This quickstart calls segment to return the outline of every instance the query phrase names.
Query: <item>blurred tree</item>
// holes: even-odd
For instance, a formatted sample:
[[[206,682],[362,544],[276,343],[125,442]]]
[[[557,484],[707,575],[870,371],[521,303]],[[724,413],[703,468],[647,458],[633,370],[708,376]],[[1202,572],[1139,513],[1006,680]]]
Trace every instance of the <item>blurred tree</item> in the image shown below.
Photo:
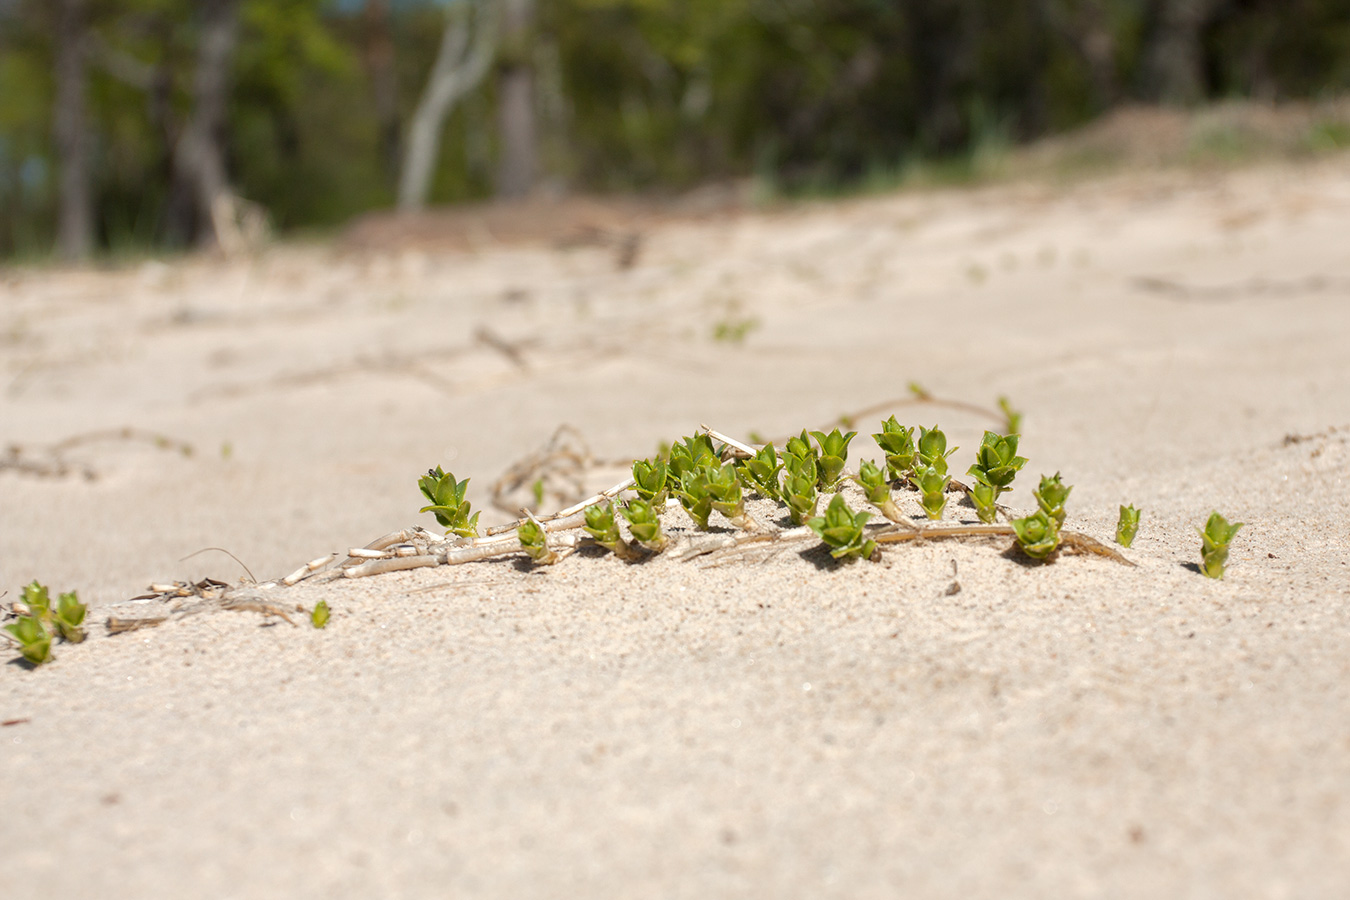
[[[457,0],[446,13],[446,21],[436,59],[412,119],[399,186],[398,207],[405,211],[420,209],[425,205],[430,192],[434,165],[438,156],[445,119],[456,103],[482,81],[495,54],[498,37],[498,0]]]
[[[90,138],[86,102],[87,9],[85,0],[59,0],[56,33],[56,95],[53,113],[55,146],[59,164],[59,184],[58,249],[65,259],[80,260],[89,257],[94,245],[94,213],[89,156]]]
[[[535,0],[501,0],[503,7],[502,44],[498,51],[497,74],[497,102],[500,157],[496,182],[496,195],[507,198],[520,197],[530,194],[536,179],[538,139],[536,125],[534,54],[535,46],[533,38],[535,11]]]
[[[1147,99],[1171,105],[1194,105],[1207,95],[1203,49],[1203,31],[1221,9],[1232,0],[1153,0],[1150,12],[1152,25],[1143,62],[1144,91]]]

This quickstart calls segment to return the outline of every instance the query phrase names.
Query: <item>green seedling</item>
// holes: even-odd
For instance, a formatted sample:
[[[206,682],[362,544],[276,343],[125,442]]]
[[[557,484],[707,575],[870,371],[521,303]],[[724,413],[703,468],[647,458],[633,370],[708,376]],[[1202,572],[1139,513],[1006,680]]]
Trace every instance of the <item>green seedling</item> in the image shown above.
[[[1005,415],[1005,432],[1010,435],[1019,435],[1023,414],[1012,407],[1009,400],[1006,396],[1000,396],[997,401],[1000,411]]]
[[[52,615],[48,588],[35,580],[22,589],[23,602],[28,608],[30,615],[37,619],[50,631],[52,624]]]
[[[930,519],[936,520],[941,518],[946,502],[946,489],[951,480],[946,471],[945,460],[940,470],[935,464],[916,470],[910,481],[921,491],[921,504]],[[935,459],[942,460],[941,456]]]
[[[669,495],[669,469],[665,461],[658,459],[654,461],[648,460],[636,460],[633,465],[634,489],[641,499],[657,507],[663,507]]]
[[[1139,524],[1141,511],[1132,506],[1120,505],[1119,516],[1116,533],[1116,540],[1121,546],[1129,548],[1137,532]]]
[[[1060,541],[1059,528],[1054,518],[1043,509],[1032,515],[1012,521],[1016,542],[1019,548],[1030,558],[1042,561],[1046,560],[1058,548]]]
[[[828,435],[820,431],[810,432],[820,448],[819,458],[820,462],[819,485],[822,489],[832,488],[837,484],[847,462],[849,442],[856,436],[856,432],[850,431],[845,435],[836,427]]]
[[[888,519],[897,523],[902,521],[902,513],[892,498],[886,471],[868,459],[861,463],[859,474],[854,478],[865,492],[868,502],[874,506]]]
[[[709,436],[701,433],[690,437],[682,438],[680,442],[673,444],[670,449],[668,465],[670,473],[676,481],[680,481],[687,475],[706,463],[718,461],[720,458]]]
[[[980,521],[990,525],[996,521],[997,513],[997,502],[998,490],[985,482],[976,481],[971,487],[969,496]]]
[[[1202,559],[1201,570],[1208,578],[1223,579],[1231,541],[1244,524],[1240,522],[1230,524],[1225,517],[1215,511],[1211,515],[1203,529],[1197,529],[1202,538]]]
[[[517,538],[522,550],[537,564],[546,565],[552,565],[560,559],[559,555],[548,546],[545,529],[534,519],[530,517],[516,529]]]
[[[780,474],[784,467],[784,462],[780,460],[773,444],[769,443],[760,448],[754,457],[736,464],[736,470],[744,485],[767,499],[781,500],[782,494],[780,482]]]
[[[1033,492],[1039,508],[1054,520],[1057,528],[1062,528],[1066,517],[1064,506],[1066,500],[1072,490],[1072,486],[1063,485],[1059,472],[1052,478],[1042,476],[1038,489]]]
[[[531,487],[531,491],[535,504],[535,509],[538,510],[542,508],[545,494],[545,485],[543,477],[535,479]]]
[[[710,529],[708,520],[713,508],[713,497],[709,490],[708,466],[702,465],[695,469],[685,472],[674,489],[674,493],[699,530],[706,531]]]
[[[584,529],[594,538],[597,543],[613,552],[622,559],[635,559],[639,556],[628,543],[622,538],[615,518],[613,504],[607,501],[603,506],[598,504],[589,507],[584,511],[585,523]]]
[[[916,453],[916,448],[913,437],[914,428],[900,425],[893,415],[882,424],[882,432],[872,436],[885,455],[890,479],[899,480],[906,478],[913,466]]]
[[[811,518],[805,524],[830,547],[831,556],[836,559],[872,558],[878,549],[875,541],[863,539],[864,526],[871,514],[866,512],[853,513],[841,494],[835,494],[827,508],[824,516]]]
[[[668,545],[668,540],[662,532],[657,507],[642,499],[635,498],[628,501],[621,511],[624,518],[628,521],[630,531],[634,539],[644,548],[655,553],[663,552]]]
[[[927,429],[920,426],[920,436],[917,443],[915,469],[916,473],[923,468],[931,468],[937,470],[939,474],[946,475],[948,470],[947,458],[959,448],[955,447],[947,450],[947,439],[944,433],[935,425],[933,429]]]
[[[79,602],[76,591],[60,594],[57,609],[53,615],[54,623],[62,638],[69,643],[78,643],[83,641],[86,636],[82,626],[87,610],[87,605]]]
[[[786,469],[790,472],[795,472],[799,470],[800,466],[809,461],[818,474],[820,469],[820,460],[816,450],[810,441],[807,433],[804,429],[799,436],[789,438],[786,443],[783,458]]]
[[[52,636],[37,615],[22,616],[14,623],[4,627],[18,644],[21,655],[35,667],[49,660]]]
[[[310,617],[312,626],[317,629],[321,629],[325,628],[330,618],[330,609],[326,601],[321,600],[314,606]]]
[[[1009,489],[1019,470],[1027,463],[1027,459],[1016,455],[1020,436],[1014,433],[1004,437],[990,431],[985,431],[981,444],[977,450],[976,461],[966,472],[978,481],[994,488],[994,498]]]
[[[475,513],[469,518],[470,503],[464,499],[469,479],[457,482],[453,474],[444,472],[439,465],[418,481],[419,487],[426,498],[432,502],[419,512],[433,512],[438,523],[450,533],[463,537],[477,537],[477,523],[480,513]]]
[[[816,489],[817,481],[817,469],[810,457],[800,462],[799,467],[788,474],[783,484],[784,501],[788,507],[792,524],[798,526],[805,525],[810,517],[815,516],[819,497]]]
[[[733,466],[713,463],[705,466],[707,490],[711,500],[712,508],[723,515],[736,527],[748,530],[755,530],[755,523],[745,512],[742,485]]]

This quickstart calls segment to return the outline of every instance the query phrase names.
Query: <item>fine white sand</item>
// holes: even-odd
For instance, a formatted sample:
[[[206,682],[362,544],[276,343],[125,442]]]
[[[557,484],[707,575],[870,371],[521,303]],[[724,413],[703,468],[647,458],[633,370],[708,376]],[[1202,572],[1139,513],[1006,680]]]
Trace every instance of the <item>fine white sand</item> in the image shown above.
[[[0,665],[0,839],[5,897],[1298,897],[1346,897],[1350,879],[1350,168],[1344,160],[1220,173],[1136,174],[1065,186],[1028,185],[930,192],[680,221],[643,220],[636,264],[619,268],[613,243],[563,247],[550,239],[396,248],[285,245],[243,262],[192,258],[100,271],[0,271],[0,440],[27,462],[53,467],[52,446],[74,435],[130,427],[191,445],[191,456],[140,438],[91,440],[61,453],[67,475],[0,470],[0,586],[7,606],[32,578],[91,600],[91,638],[40,669]],[[719,567],[661,557],[636,566],[587,552],[540,571],[510,559],[263,591],[287,608],[326,600],[334,614],[326,631],[223,610],[109,637],[101,622],[151,582],[246,579],[227,549],[261,581],[415,523],[431,529],[415,479],[436,463],[472,480],[469,499],[486,507],[490,483],[566,423],[578,428],[598,459],[632,459],[703,423],[734,435],[785,435],[906,394],[913,379],[939,397],[990,407],[1003,394],[1025,413],[1021,453],[1031,459],[1008,503],[1026,510],[1037,476],[1059,471],[1073,487],[1069,526],[1109,541],[1120,502],[1145,510],[1130,567],[1087,556],[1028,566],[1002,540],[891,546],[880,563],[833,564],[809,543]],[[893,405],[902,422],[945,427],[959,478],[991,417],[944,405]],[[1201,578],[1196,530],[1213,509],[1242,522],[1225,581]],[[874,457],[879,413],[859,421],[851,460]],[[713,339],[715,326],[753,322],[743,343]],[[953,499],[948,521],[974,519]]]

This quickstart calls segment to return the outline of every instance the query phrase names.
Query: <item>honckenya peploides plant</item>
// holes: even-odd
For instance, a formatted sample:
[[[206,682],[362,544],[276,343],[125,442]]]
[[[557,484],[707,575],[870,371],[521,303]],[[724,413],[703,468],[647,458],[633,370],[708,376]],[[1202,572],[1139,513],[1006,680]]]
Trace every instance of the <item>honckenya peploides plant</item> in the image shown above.
[[[981,522],[991,523],[995,521],[997,509],[996,504],[998,497],[1010,487],[1017,473],[1026,464],[1027,459],[1016,455],[1019,438],[1016,434],[1001,436],[986,430],[976,456],[976,461],[967,472],[976,480],[971,489],[970,496]]]
[[[79,601],[76,592],[61,593],[53,610],[48,588],[35,580],[23,588],[21,603],[15,606],[24,612],[15,622],[4,627],[18,647],[22,656],[35,667],[51,659],[51,642],[57,634],[67,643],[80,643],[86,638],[83,626],[88,607]]]
[[[1119,516],[1116,533],[1116,540],[1122,547],[1130,548],[1138,530],[1141,511],[1132,505],[1121,505],[1119,509]]]
[[[432,512],[440,525],[450,533],[463,537],[472,537],[477,535],[478,512],[469,518],[470,503],[464,499],[469,479],[457,482],[453,474],[444,472],[438,465],[419,480],[419,488],[431,504],[422,508],[420,512]]]
[[[1230,543],[1244,523],[1229,523],[1224,516],[1215,511],[1211,515],[1203,529],[1197,529],[1202,538],[1202,555],[1201,570],[1208,578],[1223,579],[1228,556]]]

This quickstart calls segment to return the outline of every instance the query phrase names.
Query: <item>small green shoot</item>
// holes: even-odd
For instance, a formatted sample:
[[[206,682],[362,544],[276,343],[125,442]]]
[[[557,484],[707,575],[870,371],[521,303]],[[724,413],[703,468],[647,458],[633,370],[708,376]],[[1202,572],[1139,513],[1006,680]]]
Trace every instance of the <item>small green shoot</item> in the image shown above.
[[[820,462],[818,454],[808,437],[807,431],[803,430],[800,435],[789,438],[786,443],[783,458],[784,464],[788,472],[797,472],[803,464],[809,461],[819,478]]]
[[[76,591],[60,594],[57,609],[53,617],[55,625],[61,636],[68,643],[81,643],[86,636],[82,626],[87,610],[87,605],[79,602]]]
[[[585,530],[602,546],[610,550],[622,559],[635,559],[639,556],[621,536],[614,513],[614,508],[612,502],[607,502],[603,505],[596,504],[586,508],[584,513],[585,521]]]
[[[941,518],[946,502],[946,489],[951,479],[947,473],[945,461],[941,456],[934,458],[942,462],[942,469],[933,464],[916,470],[910,481],[921,491],[921,504],[930,519],[936,520]]]
[[[642,500],[656,507],[663,507],[669,495],[669,470],[666,462],[659,458],[655,460],[636,460],[633,465],[634,489]]]
[[[537,564],[544,565],[551,565],[557,562],[561,557],[548,546],[545,529],[534,519],[529,518],[516,529],[517,538],[522,550]]]
[[[1009,435],[1020,435],[1023,413],[1015,410],[1006,396],[1000,396],[997,401],[1000,410],[1005,418],[1005,432]]]
[[[888,520],[895,522],[903,522],[902,513],[892,498],[886,471],[868,459],[861,463],[859,474],[854,478],[865,492],[868,502],[878,509]]]
[[[35,666],[41,665],[49,660],[52,636],[37,615],[22,616],[14,623],[3,627],[18,644],[21,655],[30,663]]]
[[[830,549],[831,556],[836,559],[872,558],[878,549],[875,541],[863,539],[864,526],[871,514],[866,512],[853,513],[845,501],[842,494],[835,494],[823,517],[815,517],[808,520],[805,524],[819,536]]]
[[[789,472],[783,484],[784,501],[788,507],[792,524],[798,526],[805,525],[810,517],[815,515],[818,503],[817,482],[817,469],[813,459],[809,457],[803,460],[798,458],[797,468]]]
[[[321,600],[316,603],[310,615],[311,624],[315,629],[324,629],[330,620],[331,612],[326,600]]]
[[[782,496],[780,474],[784,467],[784,462],[780,460],[773,444],[769,443],[759,448],[754,457],[736,464],[736,470],[744,485],[767,499],[781,500]]]
[[[1202,559],[1201,570],[1208,578],[1223,579],[1231,541],[1244,524],[1240,522],[1230,524],[1225,517],[1215,511],[1211,515],[1203,529],[1197,529],[1202,538]]]
[[[30,615],[37,619],[50,630],[52,615],[48,588],[35,580],[22,588],[23,603],[28,607]]]
[[[996,521],[997,513],[997,506],[996,502],[998,494],[997,489],[984,482],[976,481],[971,487],[969,496],[980,521],[990,525]]]
[[[916,474],[921,468],[932,468],[942,475],[946,475],[948,470],[947,458],[959,448],[955,447],[947,450],[947,439],[944,433],[936,425],[931,429],[927,429],[920,426],[920,436],[918,440],[916,456],[918,461],[915,465]]]
[[[670,449],[668,468],[675,481],[681,481],[687,475],[706,463],[719,461],[719,455],[713,445],[712,440],[708,435],[700,433],[691,437],[682,438],[680,442],[672,445]]]
[[[628,501],[621,511],[624,517],[628,521],[630,531],[634,539],[644,548],[655,553],[663,552],[669,544],[662,531],[657,508],[643,499],[634,498]]]
[[[1053,478],[1042,476],[1039,487],[1033,493],[1039,508],[1054,520],[1057,529],[1062,528],[1066,517],[1064,505],[1073,487],[1062,484],[1060,473],[1057,472]]]
[[[736,527],[748,530],[755,530],[754,523],[745,513],[742,486],[735,469],[732,465],[720,465],[716,463],[710,463],[704,467],[708,494],[711,500],[712,508],[723,515]]]
[[[819,480],[819,488],[824,489],[833,488],[838,482],[847,461],[849,444],[857,432],[850,431],[845,435],[836,427],[828,435],[820,431],[810,433],[820,447],[819,460],[820,465]]]
[[[531,487],[531,491],[534,501],[536,510],[542,509],[545,493],[545,485],[543,477],[535,479]]]
[[[1017,546],[1030,558],[1041,561],[1047,560],[1059,546],[1060,541],[1059,528],[1055,519],[1042,508],[1033,515],[1012,520]]]
[[[438,466],[419,479],[419,488],[431,504],[422,508],[419,512],[433,512],[438,523],[450,533],[463,537],[477,537],[477,523],[480,513],[475,513],[469,518],[470,503],[464,499],[469,479],[457,482],[453,474],[445,472]]]
[[[914,428],[900,425],[893,414],[889,419],[882,423],[882,432],[871,435],[886,456],[889,476],[892,480],[900,480],[906,478],[912,469],[916,452],[916,448],[913,436]]]
[[[710,531],[709,520],[713,508],[713,497],[709,490],[708,468],[705,464],[685,472],[673,492],[700,531]]]
[[[1141,511],[1132,505],[1127,506],[1121,505],[1119,511],[1119,516],[1116,533],[1116,542],[1124,547],[1129,548],[1138,530]]]

